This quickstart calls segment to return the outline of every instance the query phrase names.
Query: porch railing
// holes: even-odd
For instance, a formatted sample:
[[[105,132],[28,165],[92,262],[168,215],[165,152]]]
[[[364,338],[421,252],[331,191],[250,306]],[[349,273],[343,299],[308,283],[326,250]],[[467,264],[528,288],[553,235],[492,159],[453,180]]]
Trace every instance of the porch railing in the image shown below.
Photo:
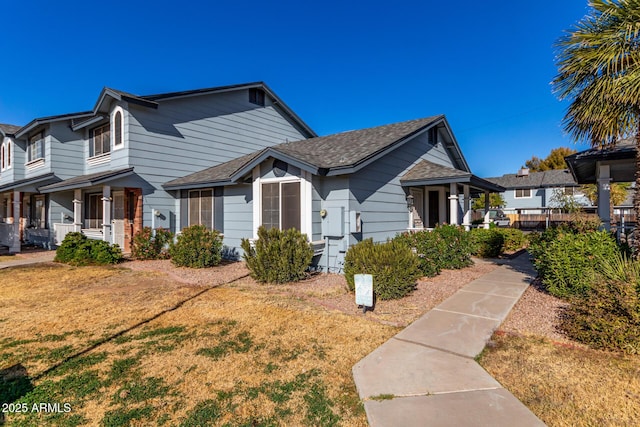
[[[7,246],[11,246],[13,242],[15,230],[14,224],[0,223],[0,245]]]
[[[55,223],[53,224],[54,230],[55,240],[55,244],[59,246],[62,242],[68,233],[76,231],[74,224]]]
[[[51,233],[49,229],[39,228],[26,228],[24,231],[24,242],[46,248],[51,248]]]

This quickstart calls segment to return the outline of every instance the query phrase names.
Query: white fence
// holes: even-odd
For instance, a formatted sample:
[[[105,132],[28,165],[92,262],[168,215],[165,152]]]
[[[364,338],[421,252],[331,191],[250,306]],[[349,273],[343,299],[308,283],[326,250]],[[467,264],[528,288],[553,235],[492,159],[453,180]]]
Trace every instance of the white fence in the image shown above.
[[[67,234],[75,231],[75,225],[73,224],[53,223],[55,239],[55,244],[59,246],[62,242]]]

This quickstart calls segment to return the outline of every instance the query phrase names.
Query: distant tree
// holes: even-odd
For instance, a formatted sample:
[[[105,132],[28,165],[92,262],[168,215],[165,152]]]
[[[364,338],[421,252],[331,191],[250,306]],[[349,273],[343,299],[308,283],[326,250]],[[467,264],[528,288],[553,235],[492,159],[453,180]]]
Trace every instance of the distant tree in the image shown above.
[[[552,150],[548,156],[544,159],[541,159],[535,156],[525,162],[525,166],[532,172],[537,172],[549,170],[564,169],[568,168],[564,159],[564,158],[576,152],[576,150],[565,147],[560,147]]]
[[[505,207],[506,203],[503,197],[500,193],[490,193],[489,201],[490,203],[490,207],[496,208],[499,207]],[[476,210],[480,210],[485,208],[485,197],[484,193],[477,198],[473,199],[472,209]]]
[[[627,191],[631,185],[630,183],[610,183],[610,204],[611,208],[621,205],[626,199],[627,195]],[[581,190],[594,206],[597,204],[597,186],[594,184],[589,184],[581,186]]]

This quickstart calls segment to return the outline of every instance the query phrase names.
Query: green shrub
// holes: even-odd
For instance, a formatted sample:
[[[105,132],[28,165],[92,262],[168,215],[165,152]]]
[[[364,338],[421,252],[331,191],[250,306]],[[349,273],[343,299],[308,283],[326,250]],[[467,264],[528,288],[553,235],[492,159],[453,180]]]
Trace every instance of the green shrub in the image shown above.
[[[615,240],[608,232],[600,231],[577,234],[560,230],[542,234],[544,235],[534,245],[534,264],[547,290],[553,295],[564,298],[585,294],[595,282],[597,273],[601,270],[604,261],[617,255],[620,250]],[[549,239],[555,233],[555,239]]]
[[[421,271],[423,276],[431,277],[439,274],[442,269],[458,269],[466,267],[472,264],[471,257],[471,241],[467,232],[461,227],[450,225],[440,225],[431,231],[425,230],[412,233],[402,233],[396,236],[394,240],[401,242],[414,250],[418,257]]]
[[[596,348],[615,350],[621,350],[629,353],[640,354],[640,262],[632,260],[621,254],[615,256],[603,262],[600,274],[596,282],[584,297],[574,298],[563,319],[562,328],[573,338]]]
[[[146,260],[165,259],[169,257],[168,248],[173,239],[173,234],[169,231],[161,228],[155,229],[155,236],[152,227],[144,227],[142,230],[134,235],[131,249],[133,257],[140,260]]]
[[[306,272],[313,256],[313,250],[305,235],[295,229],[280,230],[276,228],[267,229],[261,226],[258,230],[258,238],[255,242],[255,247],[251,247],[249,239],[242,239],[241,246],[244,252],[243,257],[253,278],[260,282],[267,283],[284,283],[298,281],[306,277]]]
[[[121,261],[123,258],[121,250],[118,245],[111,245],[106,241],[88,239],[85,235],[79,232],[71,232],[66,235],[61,245],[58,247],[54,261],[78,266],[87,265],[102,265],[115,264]]]
[[[195,225],[184,228],[174,244],[173,241],[169,248],[169,254],[174,265],[195,268],[202,268],[211,267],[219,264],[221,260],[222,244],[222,238],[217,230],[210,230],[201,225]]]
[[[526,235],[522,231],[518,229],[508,228],[499,228],[495,230],[497,230],[503,237],[504,242],[502,248],[502,252],[515,252],[528,246],[528,240]]]
[[[413,252],[403,241],[391,240],[385,243],[374,244],[372,239],[367,239],[353,246],[346,252],[344,269],[346,279],[351,292],[355,289],[354,274],[373,274],[374,295],[378,298],[383,300],[403,298],[415,289],[416,280],[421,276],[420,265],[417,257]]]
[[[489,229],[477,228],[470,231],[474,256],[475,255],[485,258],[494,258],[499,256],[503,252],[504,244],[504,236],[498,228]]]

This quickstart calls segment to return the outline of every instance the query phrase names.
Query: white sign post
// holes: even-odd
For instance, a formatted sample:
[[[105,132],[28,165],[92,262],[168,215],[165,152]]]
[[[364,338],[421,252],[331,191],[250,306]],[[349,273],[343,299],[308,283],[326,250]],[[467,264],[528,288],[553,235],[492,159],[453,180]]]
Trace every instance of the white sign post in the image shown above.
[[[363,313],[366,313],[367,308],[373,307],[373,280],[372,275],[368,274],[354,274],[355,290],[355,294],[356,304],[363,307]]]

